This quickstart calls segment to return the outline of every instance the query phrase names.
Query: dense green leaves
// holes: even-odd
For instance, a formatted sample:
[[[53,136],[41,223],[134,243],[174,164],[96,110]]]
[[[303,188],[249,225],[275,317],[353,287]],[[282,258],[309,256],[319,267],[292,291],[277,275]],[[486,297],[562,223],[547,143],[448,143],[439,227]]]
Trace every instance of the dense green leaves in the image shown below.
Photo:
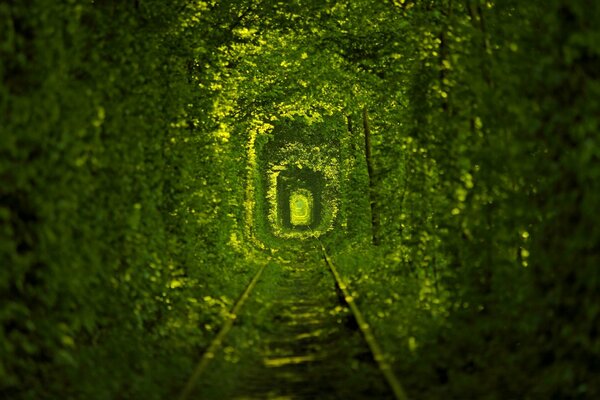
[[[228,157],[216,157],[224,151],[219,141],[204,133],[212,118],[201,110],[210,103],[206,93],[198,93],[189,70],[199,46],[189,33],[189,22],[199,9],[151,2],[121,4],[106,2],[66,4],[50,1],[33,1],[17,5],[1,4],[2,53],[0,173],[3,179],[0,191],[1,236],[0,398],[166,398],[177,391],[195,357],[211,337],[239,289],[233,270],[233,252],[227,251],[228,233],[217,228],[231,224],[220,187],[240,185],[226,172],[232,163]]]
[[[600,70],[599,7],[583,0],[517,1],[272,1],[77,1],[33,0],[0,4],[0,397],[19,399],[56,398],[173,398],[255,266],[287,251],[307,251],[313,233],[323,236],[410,395],[416,399],[463,398],[594,398],[600,395],[596,378],[600,368],[598,251]],[[279,208],[287,200],[278,191],[277,176],[283,174],[310,193],[324,223],[313,232],[283,225]],[[372,174],[367,175],[363,108],[368,111],[372,146]],[[378,246],[370,246],[374,211]]]
[[[581,185],[580,173],[596,170],[591,165],[571,164],[575,157],[580,163],[596,134],[597,106],[597,76],[588,68],[597,62],[593,45],[581,38],[595,35],[590,20],[598,21],[597,9],[581,15],[579,5],[562,3],[524,5],[471,1],[460,4],[444,2],[435,5],[421,2],[405,8],[405,16],[411,25],[404,33],[412,47],[399,72],[408,85],[397,103],[409,105],[392,118],[384,107],[376,119],[387,133],[396,126],[397,136],[382,134],[378,150],[380,181],[379,191],[385,258],[367,275],[395,277],[398,271],[410,272],[419,288],[418,307],[424,311],[418,317],[403,309],[398,309],[408,323],[418,320],[417,355],[412,364],[403,359],[396,364],[411,383],[416,398],[550,398],[593,398],[599,391],[592,378],[598,362],[595,301],[587,295],[590,282],[597,282],[597,273],[586,267],[597,262],[595,254],[583,251],[598,240],[589,228],[596,225],[594,216],[583,217],[583,198],[594,203],[595,184]],[[363,306],[384,311],[387,295],[366,299]],[[388,317],[379,323],[384,338],[399,325]],[[356,273],[357,285],[372,293],[373,289]],[[593,318],[575,317],[581,312]],[[423,372],[411,375],[414,367]],[[586,231],[585,238],[575,233]],[[395,90],[387,98],[399,95]]]

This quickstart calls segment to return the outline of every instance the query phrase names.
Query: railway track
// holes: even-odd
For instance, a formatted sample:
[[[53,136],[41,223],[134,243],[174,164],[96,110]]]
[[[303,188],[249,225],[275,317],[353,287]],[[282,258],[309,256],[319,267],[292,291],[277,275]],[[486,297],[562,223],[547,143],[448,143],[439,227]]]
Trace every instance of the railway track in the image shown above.
[[[178,400],[199,399],[345,399],[407,399],[402,387],[395,377],[369,327],[324,247],[319,243],[320,252],[307,255],[308,259],[292,262],[272,268],[260,268],[230,312],[230,316],[201,358]]]

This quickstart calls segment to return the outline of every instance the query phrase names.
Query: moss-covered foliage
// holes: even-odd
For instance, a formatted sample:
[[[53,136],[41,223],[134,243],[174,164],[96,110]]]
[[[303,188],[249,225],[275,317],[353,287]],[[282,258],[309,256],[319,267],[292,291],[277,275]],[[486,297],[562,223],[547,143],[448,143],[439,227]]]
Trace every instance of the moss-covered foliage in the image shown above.
[[[599,229],[600,187],[600,5],[584,0],[492,0],[292,1],[27,0],[0,3],[0,398],[16,399],[163,399],[175,397],[254,269],[286,251],[309,251],[313,234],[321,237],[345,276],[412,399],[591,399],[600,397],[600,276]],[[312,195],[311,224],[291,224],[290,195]]]

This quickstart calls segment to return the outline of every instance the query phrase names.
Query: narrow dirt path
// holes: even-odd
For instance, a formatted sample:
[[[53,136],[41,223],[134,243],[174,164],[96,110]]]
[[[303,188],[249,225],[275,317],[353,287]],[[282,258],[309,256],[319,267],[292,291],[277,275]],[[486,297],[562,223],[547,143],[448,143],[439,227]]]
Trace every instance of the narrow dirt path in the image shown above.
[[[333,279],[324,265],[317,260],[301,262],[271,268],[270,276],[257,286],[257,292],[242,315],[239,326],[232,329],[223,355],[210,375],[202,398],[249,399],[389,399],[393,397],[362,337],[350,312],[336,293]],[[238,353],[238,357],[230,357],[227,363],[227,354]],[[215,384],[221,379],[223,385]]]

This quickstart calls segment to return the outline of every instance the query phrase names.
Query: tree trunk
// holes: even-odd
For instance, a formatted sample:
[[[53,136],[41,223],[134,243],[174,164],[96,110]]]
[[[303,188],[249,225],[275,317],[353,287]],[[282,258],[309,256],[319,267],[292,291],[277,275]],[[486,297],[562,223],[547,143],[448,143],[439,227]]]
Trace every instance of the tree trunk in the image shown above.
[[[378,211],[376,207],[375,196],[374,173],[372,159],[371,135],[368,118],[368,111],[366,105],[363,109],[363,123],[365,139],[365,153],[369,184],[369,197],[371,209],[372,240],[373,245],[378,245],[380,241],[379,238],[379,231],[380,221]]]

